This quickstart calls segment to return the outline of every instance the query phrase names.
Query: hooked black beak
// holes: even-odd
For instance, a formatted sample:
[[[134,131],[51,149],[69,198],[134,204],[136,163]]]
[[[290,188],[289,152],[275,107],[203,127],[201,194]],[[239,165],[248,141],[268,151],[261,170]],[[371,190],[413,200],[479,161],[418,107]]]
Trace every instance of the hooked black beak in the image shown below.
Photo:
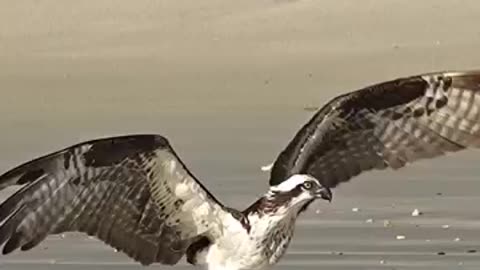
[[[330,202],[332,202],[331,201],[333,197],[331,190],[327,187],[321,187],[316,193],[316,197],[319,198],[326,200]]]

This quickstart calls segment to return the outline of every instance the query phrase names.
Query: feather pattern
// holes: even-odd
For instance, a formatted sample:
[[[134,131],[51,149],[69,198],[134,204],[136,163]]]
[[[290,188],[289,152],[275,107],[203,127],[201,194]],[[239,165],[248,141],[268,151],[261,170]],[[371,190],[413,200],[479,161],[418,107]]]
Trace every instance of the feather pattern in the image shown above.
[[[470,72],[455,72],[434,73],[403,78],[375,85],[334,98],[318,111],[298,133],[276,160],[271,172],[270,185],[277,185],[293,174],[309,174],[318,179],[324,186],[334,187],[365,171],[390,168],[398,169],[417,160],[437,157],[450,152],[455,152],[470,147],[477,148],[480,144],[480,70]]]
[[[50,234],[56,234],[69,231],[78,231],[93,235],[145,265],[157,262],[165,264],[174,264],[178,262],[190,244],[206,235],[219,234],[221,216],[224,212],[223,207],[191,174],[174,152],[169,143],[164,137],[156,135],[133,135],[101,139],[82,143],[26,163],[7,172],[0,177],[0,189],[13,185],[25,185],[0,205],[0,245],[4,244],[3,253],[7,254],[18,248],[25,250],[35,247]]]

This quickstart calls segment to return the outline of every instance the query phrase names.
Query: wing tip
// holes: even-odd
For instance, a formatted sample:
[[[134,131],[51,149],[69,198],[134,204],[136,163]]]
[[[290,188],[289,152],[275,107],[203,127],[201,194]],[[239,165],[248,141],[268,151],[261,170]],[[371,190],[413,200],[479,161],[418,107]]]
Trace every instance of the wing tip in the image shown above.
[[[11,236],[4,246],[2,252],[3,255],[6,255],[11,253],[17,249],[21,246],[21,241],[23,237],[23,233],[19,232],[17,232],[12,235]]]

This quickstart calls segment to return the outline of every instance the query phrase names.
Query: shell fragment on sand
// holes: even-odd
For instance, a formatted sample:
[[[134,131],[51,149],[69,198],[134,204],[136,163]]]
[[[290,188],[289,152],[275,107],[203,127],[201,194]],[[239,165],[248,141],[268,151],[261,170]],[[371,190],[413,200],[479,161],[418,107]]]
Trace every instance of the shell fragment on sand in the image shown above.
[[[423,215],[423,214],[420,210],[416,209],[415,208],[411,215],[414,217],[421,216],[419,215]]]

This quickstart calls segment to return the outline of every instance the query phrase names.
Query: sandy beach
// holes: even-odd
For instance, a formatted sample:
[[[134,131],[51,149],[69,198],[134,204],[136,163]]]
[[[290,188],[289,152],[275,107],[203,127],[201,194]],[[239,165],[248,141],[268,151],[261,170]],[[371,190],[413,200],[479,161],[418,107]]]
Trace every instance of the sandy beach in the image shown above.
[[[198,1],[176,0],[98,1],[20,0],[0,2],[0,172],[41,155],[87,139],[130,133],[157,133],[167,136],[182,159],[196,176],[225,204],[244,209],[266,189],[268,176],[259,167],[270,163],[312,114],[303,108],[322,105],[334,96],[378,82],[431,71],[480,69],[480,1],[467,1],[335,0],[218,0]],[[433,160],[420,162],[403,170],[367,173],[336,189],[333,203],[318,202],[299,220],[295,237],[287,255],[275,269],[368,270],[480,270],[480,172],[478,151],[470,151]],[[0,269],[17,270],[53,270],[194,269],[184,263],[175,268],[156,265],[144,268],[107,246],[82,234],[68,234],[63,237],[54,235],[33,250],[0,257]],[[13,191],[9,189],[0,193],[0,202]],[[415,218],[410,214],[416,208],[424,214]]]

